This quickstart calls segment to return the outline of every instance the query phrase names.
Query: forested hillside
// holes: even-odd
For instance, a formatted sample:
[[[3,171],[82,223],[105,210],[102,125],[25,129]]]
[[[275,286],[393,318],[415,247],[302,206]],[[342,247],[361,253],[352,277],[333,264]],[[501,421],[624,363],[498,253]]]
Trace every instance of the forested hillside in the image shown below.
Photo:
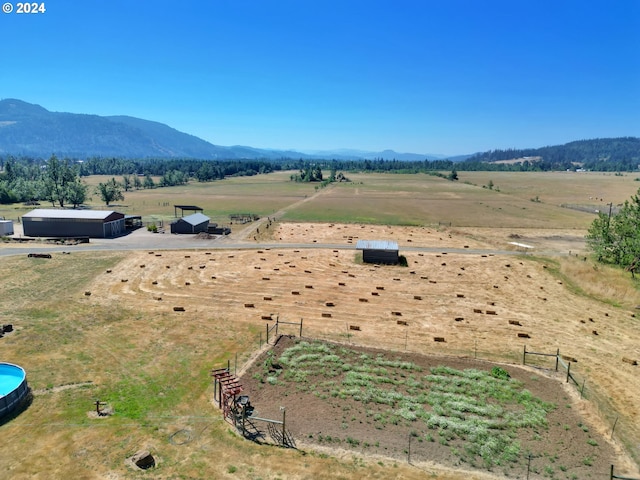
[[[621,137],[574,141],[563,145],[541,147],[543,148],[495,150],[477,154],[469,158],[466,162],[470,164],[475,163],[492,162],[517,159],[527,168],[533,162],[542,170],[567,169],[583,168],[587,170],[604,171],[626,171],[637,170],[640,163],[640,138],[634,137]],[[531,161],[527,159],[541,157],[539,161]]]

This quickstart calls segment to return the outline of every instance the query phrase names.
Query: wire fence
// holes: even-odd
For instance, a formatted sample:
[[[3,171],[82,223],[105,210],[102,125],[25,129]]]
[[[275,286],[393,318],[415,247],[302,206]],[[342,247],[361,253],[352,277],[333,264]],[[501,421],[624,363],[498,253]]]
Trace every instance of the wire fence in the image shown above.
[[[637,465],[640,465],[640,426],[633,423],[632,419],[618,414],[612,403],[611,393],[599,388],[596,384],[590,383],[586,374],[580,370],[576,359],[562,354],[559,349],[554,352],[537,352],[527,351],[526,344],[521,352],[516,350],[497,352],[491,348],[490,340],[472,335],[473,347],[446,341],[437,341],[441,339],[423,331],[406,328],[403,335],[385,336],[384,344],[386,350],[399,353],[414,353],[444,356],[471,358],[478,360],[498,363],[519,364],[541,369],[548,372],[557,372],[559,378],[574,386],[582,398],[589,401],[595,408],[600,418],[609,428],[608,435],[610,440],[615,439],[623,445]],[[310,322],[304,323],[304,330],[301,322],[278,322],[274,318],[274,324],[266,327],[270,332],[269,343],[273,344],[277,338],[274,331],[278,324],[277,336],[286,335],[312,340],[318,340],[369,348],[381,348],[379,335],[368,336],[363,334],[358,325],[345,323],[342,331],[336,331],[335,324],[333,329],[320,329]],[[265,343],[265,333],[261,333],[258,340],[259,346],[263,347]],[[611,478],[628,478],[612,476]]]

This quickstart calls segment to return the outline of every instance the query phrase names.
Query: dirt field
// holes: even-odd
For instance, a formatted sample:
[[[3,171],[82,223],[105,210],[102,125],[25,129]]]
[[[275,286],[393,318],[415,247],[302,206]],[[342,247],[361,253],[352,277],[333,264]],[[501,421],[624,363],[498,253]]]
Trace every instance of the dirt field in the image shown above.
[[[357,239],[396,239],[408,261],[409,267],[377,267],[358,263],[353,250],[332,249],[205,251],[133,252],[110,273],[101,274],[94,282],[87,302],[105,306],[117,301],[133,305],[143,311],[173,316],[179,321],[216,322],[217,326],[231,330],[247,323],[263,331],[266,317],[303,321],[305,336],[397,351],[473,356],[483,359],[521,363],[524,343],[532,351],[555,353],[556,349],[575,360],[571,369],[585,384],[585,399],[574,398],[576,410],[601,434],[610,433],[614,419],[619,416],[615,434],[616,466],[633,473],[636,469],[621,451],[621,438],[627,449],[640,459],[640,384],[637,380],[638,368],[622,361],[623,356],[640,360],[640,325],[630,309],[611,306],[581,295],[552,273],[552,265],[528,255],[500,255],[473,253],[475,249],[494,248],[498,244],[537,242],[537,246],[566,253],[581,246],[575,232],[504,232],[496,240],[482,230],[453,231],[403,227],[376,227],[355,225],[275,224],[269,235],[284,242],[354,244]],[[420,252],[416,247],[457,248],[469,253]],[[173,312],[175,306],[184,307],[185,312]],[[434,337],[444,337],[445,342],[434,342]],[[353,325],[360,327],[358,331],[348,330]]]

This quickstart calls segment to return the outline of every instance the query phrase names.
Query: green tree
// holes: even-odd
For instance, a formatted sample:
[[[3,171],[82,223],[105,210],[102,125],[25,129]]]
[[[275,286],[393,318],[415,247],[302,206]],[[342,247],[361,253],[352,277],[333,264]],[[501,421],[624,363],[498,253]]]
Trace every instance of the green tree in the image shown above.
[[[122,176],[122,185],[124,189],[125,192],[128,192],[132,187],[132,183],[131,176],[126,174]]]
[[[146,174],[144,180],[143,185],[144,189],[151,189],[155,188],[155,184],[153,179],[150,174]]]
[[[77,172],[73,169],[68,160],[61,161],[53,154],[47,163],[44,175],[44,196],[46,200],[51,202],[55,207],[56,203],[62,208],[68,201],[70,193],[69,188],[78,178]]]
[[[134,187],[137,191],[138,190],[142,188],[142,183],[140,179],[139,175],[134,175],[133,180]]]
[[[453,169],[449,175],[448,175],[447,179],[451,181],[457,181],[458,179],[458,175],[456,169]]]
[[[68,195],[67,198],[68,202],[72,204],[74,208],[79,206],[85,202],[87,198],[88,189],[87,185],[82,182],[78,177],[75,182],[70,183],[67,188]]]
[[[96,193],[98,193],[107,206],[113,201],[124,200],[124,196],[122,192],[122,186],[113,178],[104,183],[99,183],[96,189]]]
[[[625,202],[616,214],[600,212],[589,228],[586,239],[588,247],[596,254],[598,261],[628,267],[636,262],[640,257],[640,198],[638,193]]]

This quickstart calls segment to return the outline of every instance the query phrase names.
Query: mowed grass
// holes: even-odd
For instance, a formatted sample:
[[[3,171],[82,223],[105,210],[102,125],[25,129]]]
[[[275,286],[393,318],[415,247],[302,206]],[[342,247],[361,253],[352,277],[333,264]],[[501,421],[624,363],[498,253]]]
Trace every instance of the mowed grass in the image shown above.
[[[432,225],[442,223],[460,227],[528,228],[552,228],[585,229],[593,221],[595,209],[606,211],[609,203],[619,205],[636,193],[640,187],[635,175],[588,172],[459,172],[459,181],[451,182],[443,178],[422,174],[346,173],[351,181],[332,185],[325,189],[318,189],[318,184],[292,182],[289,177],[294,172],[286,171],[248,177],[234,177],[207,183],[192,181],[188,185],[125,192],[125,200],[109,207],[127,214],[142,215],[145,222],[168,221],[175,217],[174,204],[196,205],[204,209],[204,213],[217,223],[228,224],[230,213],[247,213],[268,216],[286,208],[285,220],[305,222],[334,222],[400,225]],[[94,191],[95,185],[108,179],[112,176],[94,176],[83,179],[90,187],[90,200],[86,203],[95,208],[107,208]],[[16,219],[33,208],[17,205],[0,206],[0,216]],[[577,206],[588,211],[579,211],[565,206]],[[491,181],[494,189],[487,188]]]
[[[341,478],[391,478],[390,470],[376,465],[368,466],[296,451],[267,448],[242,440],[231,432],[211,403],[212,389],[210,370],[234,361],[237,352],[240,365],[258,345],[258,331],[247,325],[225,325],[216,314],[220,307],[199,315],[145,312],[125,298],[114,299],[111,305],[95,305],[86,294],[94,278],[117,266],[126,254],[93,252],[54,255],[52,259],[34,259],[23,256],[2,258],[6,275],[0,285],[2,323],[13,323],[15,331],[1,339],[2,360],[18,364],[25,368],[30,386],[34,392],[31,405],[16,417],[0,424],[3,447],[0,453],[0,478],[139,478],[144,472],[135,472],[125,465],[125,459],[141,449],[150,450],[158,462],[152,478],[293,478],[301,472],[310,477],[320,477],[329,471]],[[96,400],[106,402],[114,415],[98,418],[92,417]],[[402,467],[393,473],[408,478],[420,478]],[[234,466],[235,476],[229,476],[230,466]]]
[[[327,221],[361,223],[378,223],[396,225],[421,225],[447,224],[457,227],[524,228],[555,228],[586,229],[593,220],[594,214],[563,207],[562,205],[580,205],[603,209],[609,201],[618,204],[629,198],[640,186],[632,177],[585,173],[540,173],[460,172],[460,181],[453,182],[437,177],[423,174],[409,175],[381,174],[350,174],[351,183],[334,184],[321,195],[287,212],[285,219],[296,221]],[[497,188],[486,188],[491,179]],[[531,201],[537,197],[539,201]]]
[[[0,285],[2,323],[13,323],[17,331],[1,339],[2,360],[25,366],[30,385],[36,392],[32,405],[16,418],[0,427],[4,447],[0,454],[0,478],[32,478],[47,471],[47,478],[105,478],[114,471],[123,478],[137,478],[141,475],[126,469],[123,459],[142,448],[150,449],[159,458],[158,477],[163,478],[322,478],[421,478],[425,473],[400,467],[392,469],[256,446],[231,435],[210,403],[212,390],[208,372],[239,353],[241,361],[257,346],[257,332],[246,326],[225,325],[216,314],[217,305],[204,315],[149,314],[125,299],[115,299],[109,307],[90,304],[84,294],[96,276],[118,264],[125,253],[97,253],[56,255],[50,260],[15,257],[2,259],[5,275]],[[461,181],[456,183],[425,175],[348,174],[354,182],[333,185],[284,214],[286,219],[417,225],[450,222],[455,226],[587,228],[594,215],[558,207],[562,203],[584,203],[585,194],[600,184],[603,198],[618,204],[636,192],[638,184],[631,176],[576,174],[557,184],[555,174],[460,173]],[[268,215],[315,195],[315,185],[289,182],[289,171],[272,174],[228,179],[222,181],[127,193],[118,210],[148,218],[173,218],[175,203],[200,205],[213,220],[224,224],[229,213],[243,212]],[[116,415],[95,420],[88,416],[96,399],[107,401]],[[0,215],[15,219],[32,208],[19,205],[0,208]],[[177,445],[169,439],[179,431],[190,441]],[[481,187],[491,178],[500,192]],[[580,270],[567,271],[566,275],[588,275]],[[91,205],[101,206],[95,193]],[[605,289],[593,294],[607,297]],[[529,200],[539,194],[540,203]]]

